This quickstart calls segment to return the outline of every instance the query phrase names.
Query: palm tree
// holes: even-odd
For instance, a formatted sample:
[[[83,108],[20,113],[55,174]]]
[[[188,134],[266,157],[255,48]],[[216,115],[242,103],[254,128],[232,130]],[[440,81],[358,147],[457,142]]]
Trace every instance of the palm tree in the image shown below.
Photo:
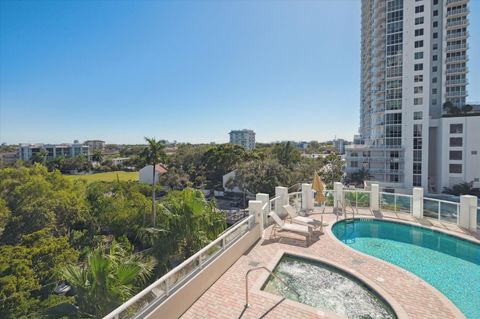
[[[101,152],[100,150],[96,150],[92,156],[91,159],[92,161],[99,162],[99,163],[103,161],[103,157]]]
[[[370,174],[369,169],[362,167],[359,171],[351,174],[350,177],[351,181],[356,185],[363,184],[365,180],[370,180],[373,176]]]
[[[31,159],[33,163],[41,163],[45,165],[48,154],[48,152],[44,149],[40,149],[40,150],[32,155]]]
[[[143,160],[148,164],[152,165],[152,203],[153,225],[154,228],[156,224],[156,213],[155,200],[156,196],[155,194],[156,182],[155,180],[156,172],[155,168],[158,163],[165,158],[165,154],[163,148],[164,150],[165,145],[162,141],[158,141],[154,138],[149,138],[145,137],[146,142],[147,140],[147,145],[141,153],[140,155]]]
[[[138,254],[132,254],[119,243],[113,242],[111,246],[107,249],[100,247],[89,254],[85,264],[81,266],[77,265],[69,265],[63,268],[62,273],[64,279],[76,289],[76,302],[81,312],[88,317],[102,317],[129,299],[145,285],[150,274],[153,268],[153,263],[151,258],[146,258]]]

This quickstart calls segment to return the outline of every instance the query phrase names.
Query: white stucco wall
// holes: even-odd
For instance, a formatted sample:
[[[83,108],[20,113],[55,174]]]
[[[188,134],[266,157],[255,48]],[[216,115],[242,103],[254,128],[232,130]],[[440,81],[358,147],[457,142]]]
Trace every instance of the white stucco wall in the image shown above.
[[[440,120],[442,149],[441,156],[442,167],[441,172],[441,187],[449,187],[462,182],[474,182],[474,187],[480,187],[480,116],[472,116],[470,117],[457,117],[443,118]],[[450,133],[450,124],[463,124],[463,133]],[[449,160],[450,151],[462,151],[462,160]],[[462,173],[450,173],[449,164],[462,164]],[[450,137],[462,138],[462,146],[450,146]]]
[[[152,165],[148,165],[143,168],[139,170],[139,180],[140,182],[152,185],[152,180],[153,176],[152,169]],[[155,183],[158,183],[160,177],[158,172],[156,172],[155,177]]]
[[[234,170],[224,175],[222,179],[222,184],[225,191],[234,192],[242,192],[239,187],[235,186],[234,188],[230,188],[226,187],[226,185],[230,179],[234,179],[236,175],[236,170]]]

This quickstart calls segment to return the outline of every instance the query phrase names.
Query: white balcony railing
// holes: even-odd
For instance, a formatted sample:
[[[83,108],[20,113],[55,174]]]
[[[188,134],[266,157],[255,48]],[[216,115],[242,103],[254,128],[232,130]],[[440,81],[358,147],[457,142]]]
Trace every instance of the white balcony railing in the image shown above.
[[[468,12],[468,8],[464,7],[465,8],[461,8],[452,10],[447,10],[447,17],[448,17],[461,14],[467,14]]]
[[[460,20],[453,20],[447,21],[447,28],[459,26],[467,26],[468,22],[468,20],[466,19],[462,19]]]
[[[451,39],[458,38],[466,37],[468,36],[468,32],[464,31],[466,32],[456,32],[447,34],[446,38],[449,40]]]
[[[447,45],[446,49],[448,50],[446,51],[451,51],[458,50],[467,49],[467,45],[466,43],[462,43],[462,44],[451,45]]]
[[[459,73],[464,73],[468,70],[467,69],[466,67],[462,67],[458,68],[451,68],[446,70],[447,75],[448,74]]]
[[[446,62],[458,62],[456,61],[464,62],[468,60],[467,56],[465,55],[462,55],[458,56],[451,56],[446,58]]]
[[[446,96],[449,97],[460,97],[465,96],[467,95],[466,91],[449,91],[451,92],[446,92]]]
[[[255,216],[251,215],[228,229],[216,239],[156,281],[129,300],[106,316],[103,319],[117,319],[136,318],[146,314],[186,283],[190,279],[224,251],[237,240],[249,231],[254,223]]]
[[[393,193],[380,192],[380,209],[387,211],[392,211],[396,213],[398,212],[409,213],[411,214],[413,210],[413,196]]]
[[[467,85],[468,83],[469,82],[465,79],[458,79],[456,80],[446,80],[445,84],[448,86],[451,85]]]
[[[458,223],[459,211],[459,203],[448,201],[430,198],[423,198],[423,216],[427,218],[436,219],[439,221],[444,221],[452,223]]]

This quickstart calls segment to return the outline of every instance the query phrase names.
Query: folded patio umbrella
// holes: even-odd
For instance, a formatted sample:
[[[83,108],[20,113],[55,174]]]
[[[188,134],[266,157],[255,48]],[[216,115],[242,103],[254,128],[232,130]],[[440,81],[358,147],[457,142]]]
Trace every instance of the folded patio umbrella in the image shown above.
[[[325,202],[325,197],[323,193],[324,189],[323,184],[319,175],[315,171],[314,180],[313,178],[312,189],[317,192],[316,193],[315,197],[315,201],[320,204]]]

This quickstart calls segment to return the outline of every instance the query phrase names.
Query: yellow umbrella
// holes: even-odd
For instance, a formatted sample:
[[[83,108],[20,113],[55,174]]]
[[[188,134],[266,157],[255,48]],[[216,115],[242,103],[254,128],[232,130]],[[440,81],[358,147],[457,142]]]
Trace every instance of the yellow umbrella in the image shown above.
[[[324,189],[323,184],[321,181],[320,176],[319,176],[316,171],[315,173],[312,185],[312,188],[315,192],[316,190],[315,201],[318,203],[324,203],[325,201],[325,197],[323,193]]]

